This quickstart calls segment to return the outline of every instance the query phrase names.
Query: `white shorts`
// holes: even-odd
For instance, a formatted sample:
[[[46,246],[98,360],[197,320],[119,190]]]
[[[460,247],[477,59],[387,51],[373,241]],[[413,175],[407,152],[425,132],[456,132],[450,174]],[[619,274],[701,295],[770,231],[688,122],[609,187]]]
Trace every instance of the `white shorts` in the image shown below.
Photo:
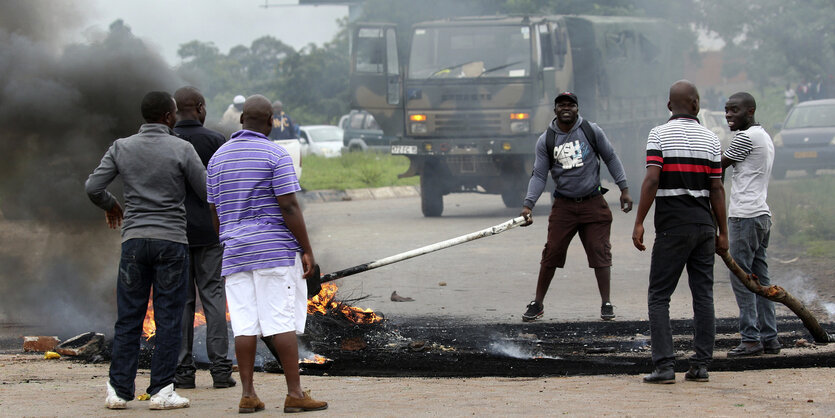
[[[232,329],[235,336],[267,336],[294,331],[299,334],[304,332],[307,310],[307,285],[303,275],[303,266],[299,255],[297,254],[294,266],[268,268],[236,273],[225,277],[225,288]]]

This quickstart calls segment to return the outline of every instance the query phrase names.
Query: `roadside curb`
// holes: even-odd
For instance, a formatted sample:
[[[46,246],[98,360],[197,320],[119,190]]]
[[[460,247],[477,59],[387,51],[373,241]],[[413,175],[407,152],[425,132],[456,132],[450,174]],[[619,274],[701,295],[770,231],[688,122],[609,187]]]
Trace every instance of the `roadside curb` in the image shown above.
[[[357,189],[339,190],[332,189],[304,191],[302,194],[303,201],[310,203],[319,203],[339,201],[366,200],[372,200],[408,197],[416,197],[420,196],[420,191],[419,186],[398,186],[394,187],[366,188]]]

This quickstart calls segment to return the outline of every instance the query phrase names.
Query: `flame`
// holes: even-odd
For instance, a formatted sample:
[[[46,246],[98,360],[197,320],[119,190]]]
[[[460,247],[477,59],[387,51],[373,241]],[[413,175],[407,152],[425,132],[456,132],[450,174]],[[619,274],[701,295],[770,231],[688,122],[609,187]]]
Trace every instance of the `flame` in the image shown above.
[[[329,358],[316,354],[314,354],[312,358],[308,358],[300,359],[300,363],[303,364],[324,364],[330,360]]]
[[[367,324],[379,322],[383,319],[372,310],[349,306],[333,300],[339,287],[331,283],[322,284],[322,290],[315,296],[307,301],[307,314],[314,314],[318,313],[324,315],[334,312],[338,313],[353,322],[359,324]]]
[[[143,322],[143,330],[142,335],[147,340],[149,340],[155,336],[156,328],[154,318],[153,300],[150,298],[148,305],[146,315]],[[206,319],[201,306],[195,313],[193,325],[195,328],[206,323]],[[231,321],[227,306],[226,318],[227,322]]]
[[[382,317],[378,315],[372,310],[349,306],[334,300],[338,288],[335,284],[327,283],[322,285],[322,289],[319,294],[308,300],[307,305],[307,314],[314,314],[318,313],[324,315],[331,313],[336,313],[340,314],[352,322],[359,324],[369,324],[382,321]],[[156,329],[154,318],[153,299],[149,299],[147,311],[143,323],[143,331],[142,335],[146,340],[150,340],[156,334]],[[196,311],[193,326],[197,327],[206,323],[205,316],[201,308]],[[228,323],[230,320],[230,315],[227,306],[226,318]]]
[[[156,330],[154,319],[153,300],[149,299],[147,311],[143,323],[143,331],[142,336],[149,340],[155,336]]]

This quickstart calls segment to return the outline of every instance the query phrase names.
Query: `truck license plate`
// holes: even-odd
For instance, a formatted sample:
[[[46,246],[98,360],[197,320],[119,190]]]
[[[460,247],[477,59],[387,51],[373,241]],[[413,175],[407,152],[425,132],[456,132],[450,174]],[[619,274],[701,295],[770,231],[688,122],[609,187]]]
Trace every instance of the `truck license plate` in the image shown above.
[[[391,150],[391,154],[417,154],[417,145],[392,145]]]
[[[803,152],[795,152],[794,154],[794,158],[798,159],[811,158],[817,158],[817,152],[815,151],[805,151]]]

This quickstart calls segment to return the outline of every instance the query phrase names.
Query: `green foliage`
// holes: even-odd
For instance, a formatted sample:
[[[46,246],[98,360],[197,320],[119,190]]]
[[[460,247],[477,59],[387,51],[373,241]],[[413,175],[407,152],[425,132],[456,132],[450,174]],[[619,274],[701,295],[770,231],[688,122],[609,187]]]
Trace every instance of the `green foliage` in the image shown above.
[[[817,178],[807,178],[793,179],[783,182],[770,184],[768,201],[773,214],[774,228],[781,237],[791,243],[799,244],[806,247],[809,255],[828,256],[834,251],[832,244],[835,239],[835,225],[832,221],[835,217],[835,178],[828,176],[824,176]]]
[[[817,241],[809,241],[806,246],[807,254],[813,257],[831,259],[835,258],[835,240],[821,240]]]
[[[214,44],[194,40],[179,47],[178,54],[183,62],[177,70],[179,74],[201,90],[206,98],[210,120],[218,120],[236,95],[262,94],[271,100],[281,100],[287,113],[299,124],[334,124],[340,116],[348,111],[348,61],[346,32],[342,31],[333,41],[320,47],[311,44],[298,51],[269,35],[254,40],[249,47],[241,45],[234,47],[226,54],[221,53]]]
[[[347,153],[337,158],[327,158],[315,156],[305,156],[302,161],[303,166],[302,177],[300,182],[303,189],[308,190],[315,190],[330,189],[339,190],[391,186],[418,185],[419,177],[413,177],[398,179],[397,175],[405,172],[410,164],[406,157],[374,153]]]
[[[804,78],[811,80],[820,75],[832,74],[835,69],[835,32],[832,25],[835,20],[835,8],[830,0],[769,0],[747,1],[703,0],[697,3],[700,7],[694,15],[694,22],[719,35],[726,43],[725,51],[728,57],[738,57],[741,65],[738,69],[746,71],[750,79],[761,85],[770,84],[773,77],[787,79]]]

